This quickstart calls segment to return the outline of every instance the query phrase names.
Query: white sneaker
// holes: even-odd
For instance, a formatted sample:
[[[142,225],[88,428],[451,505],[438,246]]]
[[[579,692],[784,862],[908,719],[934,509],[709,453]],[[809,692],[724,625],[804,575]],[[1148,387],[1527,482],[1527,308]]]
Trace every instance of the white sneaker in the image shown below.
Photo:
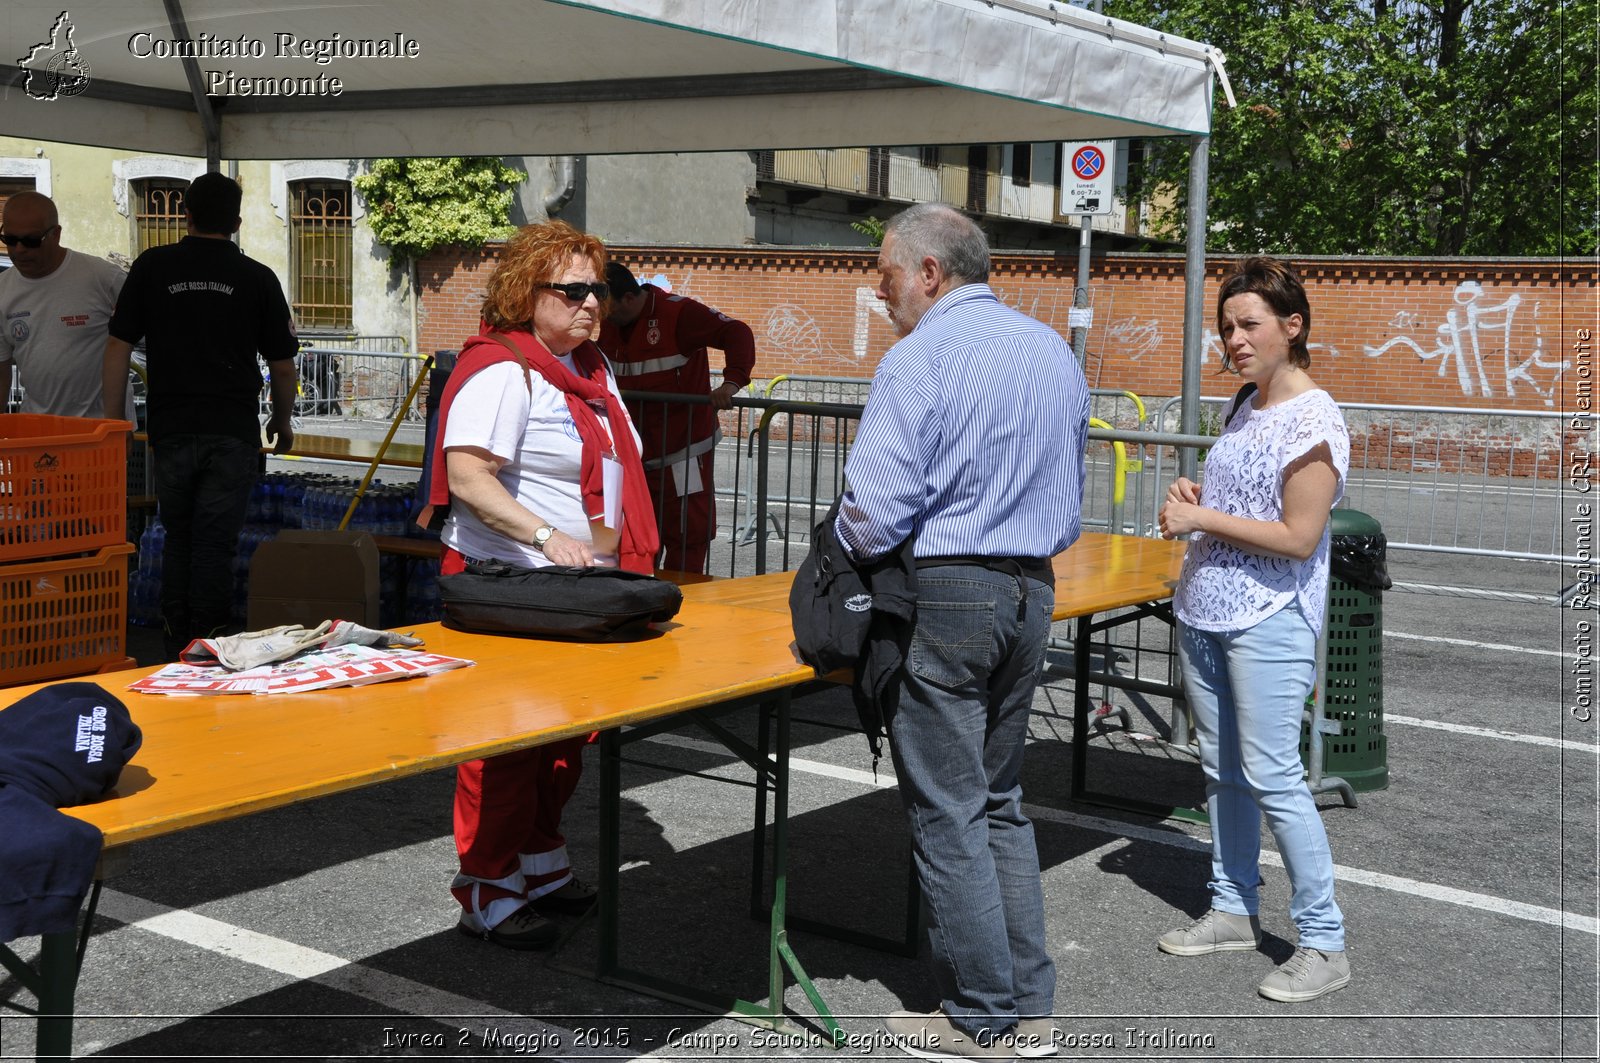
[[[1055,1056],[1059,1053],[1058,1040],[1058,1033],[1050,1017],[1020,1019],[1012,1035],[1012,1039],[1016,1055],[1020,1058],[1043,1058]]]
[[[979,1045],[973,1037],[958,1029],[942,1011],[927,1013],[897,1011],[886,1018],[886,1026],[892,1038],[902,1050],[917,1058],[954,1063],[975,1059],[1016,1059],[1009,1034],[996,1037],[990,1045]]]
[[[1252,951],[1259,946],[1261,935],[1258,917],[1239,915],[1211,909],[1187,927],[1166,932],[1158,941],[1160,951],[1179,956],[1194,956],[1226,951]]]
[[[1300,947],[1289,960],[1266,977],[1257,988],[1261,996],[1281,1002],[1296,1003],[1309,1001],[1347,986],[1350,980],[1350,968],[1344,951],[1325,952],[1314,948]]]

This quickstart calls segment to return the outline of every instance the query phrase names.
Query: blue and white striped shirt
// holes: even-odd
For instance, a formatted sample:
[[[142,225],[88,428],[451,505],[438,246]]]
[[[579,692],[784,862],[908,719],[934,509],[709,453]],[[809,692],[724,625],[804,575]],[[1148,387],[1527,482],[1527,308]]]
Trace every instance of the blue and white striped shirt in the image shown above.
[[[980,556],[1049,557],[1071,545],[1079,535],[1089,402],[1086,382],[1068,343],[1050,327],[1001,303],[987,284],[968,284],[946,293],[927,310],[912,332],[891,348],[877,369],[856,439],[846,460],[847,489],[836,525],[838,536],[859,560],[887,554],[915,532],[915,557]]]

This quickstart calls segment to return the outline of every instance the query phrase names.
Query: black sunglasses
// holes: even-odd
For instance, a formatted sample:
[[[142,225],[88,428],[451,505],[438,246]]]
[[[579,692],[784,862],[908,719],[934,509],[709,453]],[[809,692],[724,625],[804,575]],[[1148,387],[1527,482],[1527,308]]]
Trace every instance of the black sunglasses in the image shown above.
[[[43,243],[58,226],[51,226],[39,234],[28,236],[21,236],[9,233],[0,233],[0,241],[8,248],[19,244],[28,249],[38,249]]]
[[[598,301],[604,302],[610,297],[610,286],[603,282],[593,283],[571,282],[569,283],[546,283],[538,285],[539,288],[559,291],[569,300],[581,302],[592,293]]]

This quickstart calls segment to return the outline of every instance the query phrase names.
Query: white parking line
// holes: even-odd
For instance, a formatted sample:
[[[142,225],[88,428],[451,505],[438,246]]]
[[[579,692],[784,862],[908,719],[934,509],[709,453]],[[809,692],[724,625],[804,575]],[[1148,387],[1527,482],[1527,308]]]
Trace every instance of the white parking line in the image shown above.
[[[1482,737],[1487,737],[1510,742],[1555,748],[1589,754],[1600,753],[1600,745],[1570,740],[1559,739],[1480,727],[1429,720],[1390,713],[1384,713],[1384,721],[1403,725]]]
[[[1578,654],[1555,650],[1525,647],[1510,644],[1488,643],[1440,636],[1422,635],[1387,630],[1383,632],[1385,638],[1436,643],[1476,649],[1511,652],[1541,656],[1549,656],[1574,660],[1578,659]]]
[[[295,979],[314,980],[366,998],[400,1014],[441,1017],[513,1018],[518,1016],[487,1004],[348,959],[189,911],[176,909],[107,888],[100,897],[100,913],[135,930],[148,932]],[[1335,876],[1342,881],[1600,937],[1600,920],[1561,910],[1364,869],[1335,865]],[[1209,852],[1209,840],[1199,828],[1181,826],[1159,827],[1131,823],[1029,804],[1026,813],[1037,821],[1061,824],[1113,836],[1100,849],[1131,839],[1195,853]],[[891,770],[872,773],[807,759],[791,759],[792,771],[882,789],[897,785]],[[723,754],[721,745],[676,735],[659,735],[650,742]],[[1260,857],[1267,866],[1282,867],[1281,857],[1266,849]],[[435,840],[417,843],[416,848],[433,847]]]

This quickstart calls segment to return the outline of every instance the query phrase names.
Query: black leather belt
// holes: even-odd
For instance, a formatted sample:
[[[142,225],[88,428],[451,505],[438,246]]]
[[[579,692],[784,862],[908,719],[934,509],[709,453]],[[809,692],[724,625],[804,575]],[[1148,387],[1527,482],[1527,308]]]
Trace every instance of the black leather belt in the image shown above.
[[[1050,558],[1022,557],[1009,557],[982,555],[917,558],[915,562],[917,569],[957,566],[980,567],[1016,578],[1019,592],[1018,620],[1024,616],[1029,592],[1025,579],[1034,579],[1054,589],[1053,567]]]

